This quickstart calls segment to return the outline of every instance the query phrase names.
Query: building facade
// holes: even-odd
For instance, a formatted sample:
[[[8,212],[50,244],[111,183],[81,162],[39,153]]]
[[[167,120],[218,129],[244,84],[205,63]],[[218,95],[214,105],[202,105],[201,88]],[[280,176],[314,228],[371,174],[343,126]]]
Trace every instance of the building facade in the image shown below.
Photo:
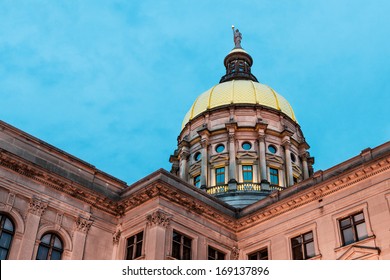
[[[390,259],[390,142],[363,150],[360,154],[325,171],[313,171],[314,158],[308,152],[309,148],[294,112],[287,100],[266,85],[261,84],[251,72],[252,58],[241,46],[241,35],[238,30],[234,30],[235,47],[225,58],[226,73],[218,84],[199,96],[186,114],[178,140],[178,147],[170,158],[172,168],[171,173],[161,169],[129,186],[124,182],[97,169],[93,166],[4,122],[0,122],[0,259],[73,259],[77,260],[144,259],[243,259]]]

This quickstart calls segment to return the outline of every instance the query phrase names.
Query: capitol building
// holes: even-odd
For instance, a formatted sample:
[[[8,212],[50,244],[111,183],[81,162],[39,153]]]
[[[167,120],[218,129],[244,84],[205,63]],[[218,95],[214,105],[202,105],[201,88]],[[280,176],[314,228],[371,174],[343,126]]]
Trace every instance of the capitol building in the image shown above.
[[[219,82],[199,95],[183,118],[182,127],[178,134],[177,148],[168,156],[172,170],[158,170],[130,185],[96,168],[92,165],[0,120],[0,259],[125,260],[143,259],[148,260],[283,260],[322,259],[326,260],[365,259],[390,259],[390,142],[356,152],[356,156],[323,171],[314,170],[315,157],[310,154],[310,140],[304,137],[304,128],[299,125],[299,116],[305,112],[295,112],[289,102],[270,86],[260,83],[251,69],[254,62],[251,56],[241,45],[241,32],[234,30],[234,47],[226,56],[223,62],[225,69]]]

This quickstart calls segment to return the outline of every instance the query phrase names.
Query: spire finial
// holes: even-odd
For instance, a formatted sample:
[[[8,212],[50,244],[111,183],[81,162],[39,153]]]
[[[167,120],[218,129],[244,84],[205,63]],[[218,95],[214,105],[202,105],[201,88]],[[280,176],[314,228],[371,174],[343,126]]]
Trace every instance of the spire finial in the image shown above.
[[[241,45],[242,35],[237,28],[236,30],[233,24],[232,27],[234,39],[235,48],[242,48]]]

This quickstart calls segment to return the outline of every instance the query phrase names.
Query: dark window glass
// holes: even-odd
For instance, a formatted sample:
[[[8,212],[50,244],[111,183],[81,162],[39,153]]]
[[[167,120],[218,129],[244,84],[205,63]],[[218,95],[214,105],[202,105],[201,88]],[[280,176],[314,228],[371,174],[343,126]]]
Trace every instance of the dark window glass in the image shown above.
[[[173,231],[172,248],[172,257],[173,257],[179,260],[190,260],[191,258],[191,251],[192,239],[175,231]]]
[[[279,178],[278,169],[272,168],[270,168],[270,181],[271,181],[270,183],[274,185],[279,185]]]
[[[366,238],[368,237],[367,229],[366,226],[363,212],[359,212],[359,213],[351,215],[347,217],[340,220],[339,221],[342,238],[342,241],[343,245],[347,245]]]
[[[253,167],[250,165],[244,165],[243,167],[242,165],[243,181],[246,182],[253,182]]]
[[[277,151],[276,147],[273,145],[269,145],[268,147],[268,151],[273,154],[275,154]]]
[[[133,260],[138,258],[142,256],[143,235],[143,231],[141,231],[141,232],[132,236],[127,239],[127,246],[126,259],[129,260]]]
[[[199,152],[195,153],[194,157],[195,161],[199,161],[201,158],[201,154],[202,153]]]
[[[0,260],[4,260],[7,259],[9,251],[11,246],[14,233],[14,225],[13,223],[6,215],[0,214]]]
[[[266,248],[264,249],[262,249],[258,251],[252,253],[248,255],[248,259],[251,260],[268,260],[268,249]]]
[[[194,180],[194,186],[199,187],[200,187],[200,175],[196,175],[198,176],[195,176],[193,180]]]
[[[245,150],[250,150],[252,146],[249,142],[245,142],[242,144],[242,148]]]
[[[220,153],[224,151],[225,147],[223,144],[218,144],[220,145],[217,145],[215,149],[217,153]]]
[[[292,153],[291,152],[290,157],[293,163],[294,162],[296,161],[296,156]]]
[[[208,249],[208,260],[224,260],[225,258],[225,254],[212,247],[209,246]]]
[[[295,237],[291,239],[292,252],[294,261],[295,260],[301,260],[308,259],[314,256],[315,256],[313,233],[312,231],[303,234]]]
[[[41,240],[38,248],[38,252],[36,258],[38,260],[60,260],[63,250],[63,244],[61,240],[56,234],[52,233],[47,233],[41,237]]]
[[[221,185],[225,184],[225,167],[221,167],[223,168],[217,168],[215,171],[216,181],[216,185]]]

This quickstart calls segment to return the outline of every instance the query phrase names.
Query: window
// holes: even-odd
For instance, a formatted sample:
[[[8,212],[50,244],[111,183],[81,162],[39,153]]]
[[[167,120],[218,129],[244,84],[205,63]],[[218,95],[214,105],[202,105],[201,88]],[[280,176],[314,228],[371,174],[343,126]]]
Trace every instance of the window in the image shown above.
[[[173,231],[172,252],[172,257],[177,259],[180,260],[191,260],[191,249],[192,239],[175,231]]]
[[[141,232],[132,236],[127,239],[127,245],[126,250],[127,248],[126,259],[129,260],[133,260],[138,258],[142,256],[143,233],[143,231],[142,230]]]
[[[215,171],[216,181],[216,185],[221,185],[225,184],[225,167],[221,167],[223,168],[216,168]]]
[[[0,260],[4,260],[7,259],[11,245],[14,233],[14,226],[11,220],[6,216],[2,214],[0,214]]]
[[[223,144],[218,144],[215,149],[217,153],[220,153],[224,151],[225,147]]]
[[[273,145],[269,145],[268,147],[268,151],[273,154],[275,154],[277,151],[276,147]]]
[[[366,238],[368,237],[367,228],[366,230],[366,225],[363,212],[359,212],[359,213],[351,215],[345,218],[339,220],[340,227],[343,245],[347,245]]]
[[[212,247],[209,246],[208,249],[208,260],[224,260],[225,258],[225,254]]]
[[[290,152],[290,157],[293,163],[294,162],[295,163],[296,162],[296,158],[295,154],[291,153]]]
[[[242,144],[242,148],[245,150],[250,150],[252,146],[251,143],[247,142],[245,142]]]
[[[278,169],[272,168],[270,168],[270,183],[273,185],[279,185],[279,178]]]
[[[254,252],[250,254],[248,254],[248,259],[251,260],[268,260],[268,250],[269,249],[265,248],[258,251]]]
[[[199,187],[200,187],[200,175],[198,175],[193,178],[193,182],[194,186]]]
[[[294,261],[295,260],[301,260],[308,259],[315,256],[313,233],[312,231],[311,231],[304,234],[302,234],[291,239],[292,253]]]
[[[243,180],[245,182],[253,182],[253,170],[252,165],[244,165],[242,166]]]
[[[202,153],[198,152],[194,154],[194,159],[195,161],[199,161],[201,158],[201,154]]]
[[[44,235],[41,238],[36,259],[39,260],[60,260],[63,250],[63,244],[59,236],[53,233],[48,233]]]

